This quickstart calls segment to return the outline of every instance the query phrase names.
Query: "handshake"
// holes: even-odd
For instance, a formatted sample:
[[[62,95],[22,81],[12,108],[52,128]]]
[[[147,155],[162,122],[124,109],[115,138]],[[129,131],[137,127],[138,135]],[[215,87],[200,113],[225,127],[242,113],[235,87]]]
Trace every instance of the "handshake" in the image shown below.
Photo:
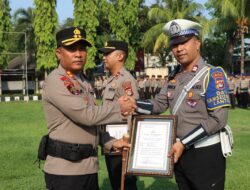
[[[120,106],[122,115],[125,116],[132,115],[135,110],[137,107],[136,102],[134,98],[130,96],[125,95],[121,97],[118,100],[118,102]]]

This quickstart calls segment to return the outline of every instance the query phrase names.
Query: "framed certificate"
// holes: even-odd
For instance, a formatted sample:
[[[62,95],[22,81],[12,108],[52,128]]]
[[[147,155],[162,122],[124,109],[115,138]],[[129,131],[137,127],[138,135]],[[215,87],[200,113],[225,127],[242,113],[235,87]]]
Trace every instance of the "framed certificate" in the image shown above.
[[[117,124],[109,124],[105,126],[105,131],[109,133],[110,136],[115,138],[117,139],[121,139],[124,135],[128,133],[128,124],[126,123],[119,123]],[[121,151],[115,151],[107,152],[104,150],[103,149],[103,154],[114,155],[121,155]]]
[[[134,116],[133,118],[130,137],[131,137],[131,147],[128,153],[126,168],[126,174],[134,175],[151,176],[173,177],[173,158],[168,157],[168,154],[172,146],[175,141],[176,127],[176,116],[156,115],[140,115],[138,116]]]

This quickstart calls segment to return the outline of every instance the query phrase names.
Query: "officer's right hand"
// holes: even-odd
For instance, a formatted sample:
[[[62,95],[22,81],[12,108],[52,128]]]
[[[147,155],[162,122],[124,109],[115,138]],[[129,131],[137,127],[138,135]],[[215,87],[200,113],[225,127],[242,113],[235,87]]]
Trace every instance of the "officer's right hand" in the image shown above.
[[[124,116],[131,115],[137,107],[136,104],[135,99],[129,96],[125,96],[127,95],[120,97],[118,100],[119,106],[120,104],[121,111]]]
[[[179,141],[177,141],[172,147],[168,155],[170,157],[174,156],[174,163],[177,163],[179,159],[183,153],[183,152],[185,148],[183,144]]]

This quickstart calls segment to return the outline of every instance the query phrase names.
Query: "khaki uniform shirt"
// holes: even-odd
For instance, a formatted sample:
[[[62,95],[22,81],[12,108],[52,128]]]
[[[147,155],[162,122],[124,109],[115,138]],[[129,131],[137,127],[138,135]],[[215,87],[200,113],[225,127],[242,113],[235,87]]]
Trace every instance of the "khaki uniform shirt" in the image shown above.
[[[227,121],[228,111],[230,104],[225,105],[225,107],[217,108],[213,110],[208,110],[206,104],[205,96],[206,88],[206,82],[208,78],[208,73],[205,73],[191,89],[187,94],[180,106],[176,114],[178,116],[177,131],[177,137],[181,138],[187,135],[191,131],[196,128],[201,123],[207,133],[211,135],[215,133],[226,125]],[[167,82],[155,99],[151,101],[153,104],[153,113],[160,113],[164,112],[169,107],[171,112],[184,86],[188,84],[195,75],[201,69],[205,66],[204,60],[200,60],[197,65],[193,67],[193,71],[187,72],[179,72],[173,80]],[[228,94],[224,97],[220,97],[224,99],[228,102],[229,100]]]
[[[124,68],[122,68],[120,72],[115,76],[111,76],[108,78],[106,87],[103,92],[103,103],[107,103],[108,104],[113,102],[117,102],[117,101],[121,96],[125,95],[132,96],[136,99],[140,98],[139,97],[137,83],[134,77]],[[130,117],[129,116],[128,121],[132,118]]]
[[[139,98],[137,83],[133,76],[124,68],[122,68],[120,72],[115,76],[111,76],[108,78],[106,86],[103,92],[103,102],[107,102],[108,103],[116,101],[122,96],[125,95],[132,96],[137,99]]]
[[[95,149],[99,143],[99,133],[97,125],[98,125],[116,122],[121,122],[123,118],[120,113],[120,107],[118,103],[106,104],[102,106],[96,106],[92,91],[91,85],[85,80],[83,74],[73,77],[69,76],[61,65],[52,72],[46,79],[43,89],[42,100],[50,138],[52,139],[70,143],[87,144],[92,144]],[[44,169],[47,173],[59,175],[80,175],[96,173],[98,170],[98,159],[96,156],[87,158],[77,162],[73,162],[60,158],[48,155],[45,162]],[[111,148],[112,144],[112,141],[106,144]]]
[[[236,83],[234,79],[230,80],[229,78],[228,82],[229,88],[229,93],[232,94],[236,94],[236,90],[237,88]]]
[[[150,82],[150,86],[152,90],[153,88],[154,92],[157,88],[158,86],[158,83],[156,79],[151,79]]]
[[[244,93],[249,91],[249,88],[250,84],[248,79],[243,79],[245,80],[241,79],[240,79],[239,83],[239,87],[240,93]]]

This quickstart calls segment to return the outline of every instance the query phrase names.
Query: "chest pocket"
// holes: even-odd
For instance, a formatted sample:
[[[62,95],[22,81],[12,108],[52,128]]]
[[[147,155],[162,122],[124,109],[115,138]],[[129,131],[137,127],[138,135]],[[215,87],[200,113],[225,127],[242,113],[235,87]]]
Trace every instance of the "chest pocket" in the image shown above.
[[[185,104],[184,107],[186,112],[191,113],[204,111],[205,108],[206,110],[205,101],[205,97],[203,97],[199,94],[195,93],[191,95],[192,94],[188,93],[186,98],[184,99],[183,103]]]
[[[107,92],[106,91],[104,99],[109,101],[113,101],[115,97],[115,92],[116,92],[114,88],[109,88]]]
[[[167,88],[167,97],[169,101],[172,101],[174,99],[175,93],[176,85],[173,85],[169,84]]]

